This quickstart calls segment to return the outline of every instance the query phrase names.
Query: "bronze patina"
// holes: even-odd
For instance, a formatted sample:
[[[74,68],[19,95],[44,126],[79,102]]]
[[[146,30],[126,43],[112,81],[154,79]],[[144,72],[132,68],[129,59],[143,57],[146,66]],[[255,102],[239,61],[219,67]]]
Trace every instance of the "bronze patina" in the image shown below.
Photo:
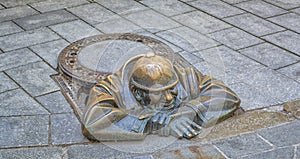
[[[95,77],[95,85],[91,82],[83,87],[88,88],[89,92],[83,105],[82,112],[79,116],[82,122],[83,134],[90,139],[99,141],[120,140],[143,140],[147,134],[156,134],[162,136],[167,136],[171,135],[180,138],[191,138],[198,135],[203,127],[209,127],[232,116],[238,108],[240,104],[240,100],[235,93],[231,90],[221,81],[207,75],[202,74],[178,55],[173,60],[164,55],[158,50],[151,52],[138,55],[131,58],[116,72],[112,73],[107,73],[105,77],[99,78]],[[101,73],[96,74],[99,77]]]

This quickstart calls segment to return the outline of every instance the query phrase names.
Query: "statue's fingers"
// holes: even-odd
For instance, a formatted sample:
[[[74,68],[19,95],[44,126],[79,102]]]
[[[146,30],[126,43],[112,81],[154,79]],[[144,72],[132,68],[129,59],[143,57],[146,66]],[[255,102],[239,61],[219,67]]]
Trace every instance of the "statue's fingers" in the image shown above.
[[[183,123],[184,125],[187,129],[192,135],[193,136],[195,136],[199,134],[199,131],[195,130],[190,124],[191,123],[188,123],[187,121]]]
[[[183,137],[188,138],[194,137],[193,136],[193,135],[188,129],[188,127],[184,126],[186,125],[182,123],[176,127],[179,129],[182,133],[183,131]]]
[[[186,122],[190,123],[189,124],[195,131],[200,132],[202,128],[200,127],[202,126],[200,126],[196,123],[190,120]]]
[[[171,134],[172,132],[172,135],[179,138],[179,139],[183,138],[183,134],[184,135],[182,131],[181,131],[177,128],[174,126],[172,128]]]
[[[160,117],[160,113],[156,114],[152,119],[152,122],[155,123],[157,123]]]
[[[166,120],[170,120],[167,118],[169,118],[167,114],[162,114],[160,117],[159,122],[157,122],[161,125],[166,125],[166,123],[170,122]]]

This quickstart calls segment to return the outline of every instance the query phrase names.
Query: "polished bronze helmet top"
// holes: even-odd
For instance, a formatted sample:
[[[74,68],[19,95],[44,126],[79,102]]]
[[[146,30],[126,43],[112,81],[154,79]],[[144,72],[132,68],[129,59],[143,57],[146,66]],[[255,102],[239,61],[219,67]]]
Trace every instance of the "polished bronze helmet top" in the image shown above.
[[[144,56],[139,59],[138,59],[133,68],[133,70],[131,78],[131,83],[137,87],[144,90],[155,91],[161,91],[173,87],[178,83],[178,79],[177,74],[176,74],[170,61],[160,56],[156,55],[152,53],[149,53]]]

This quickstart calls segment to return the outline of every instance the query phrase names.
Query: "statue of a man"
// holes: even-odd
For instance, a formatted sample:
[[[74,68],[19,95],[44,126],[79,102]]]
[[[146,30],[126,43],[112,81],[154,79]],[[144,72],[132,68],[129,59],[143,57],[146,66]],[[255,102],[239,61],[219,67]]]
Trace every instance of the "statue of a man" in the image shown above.
[[[203,74],[191,67],[185,68],[177,63],[172,64],[167,58],[150,53],[130,59],[118,72],[108,76],[105,80],[101,81],[92,88],[86,106],[83,118],[83,134],[90,139],[102,141],[111,140],[141,140],[148,134],[157,134],[163,136],[173,135],[179,138],[192,138],[200,133],[202,127],[208,127],[233,115],[234,111],[238,109],[240,101],[236,94],[229,89],[223,82]]]

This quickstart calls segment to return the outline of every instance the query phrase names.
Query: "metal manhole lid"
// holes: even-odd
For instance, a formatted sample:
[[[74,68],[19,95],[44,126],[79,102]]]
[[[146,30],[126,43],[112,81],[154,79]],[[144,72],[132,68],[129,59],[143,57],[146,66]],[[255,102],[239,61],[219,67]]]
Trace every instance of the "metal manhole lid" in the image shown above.
[[[129,33],[123,34],[109,34],[92,36],[72,43],[63,50],[60,54],[58,58],[58,67],[60,71],[70,77],[83,82],[91,83],[95,83],[99,80],[105,79],[104,78],[113,72],[102,72],[93,70],[88,68],[84,66],[79,62],[78,57],[82,49],[90,45],[104,41],[111,40],[126,40],[141,43],[151,48],[154,53],[162,56],[172,58],[174,52],[170,47],[160,41],[150,37]]]

